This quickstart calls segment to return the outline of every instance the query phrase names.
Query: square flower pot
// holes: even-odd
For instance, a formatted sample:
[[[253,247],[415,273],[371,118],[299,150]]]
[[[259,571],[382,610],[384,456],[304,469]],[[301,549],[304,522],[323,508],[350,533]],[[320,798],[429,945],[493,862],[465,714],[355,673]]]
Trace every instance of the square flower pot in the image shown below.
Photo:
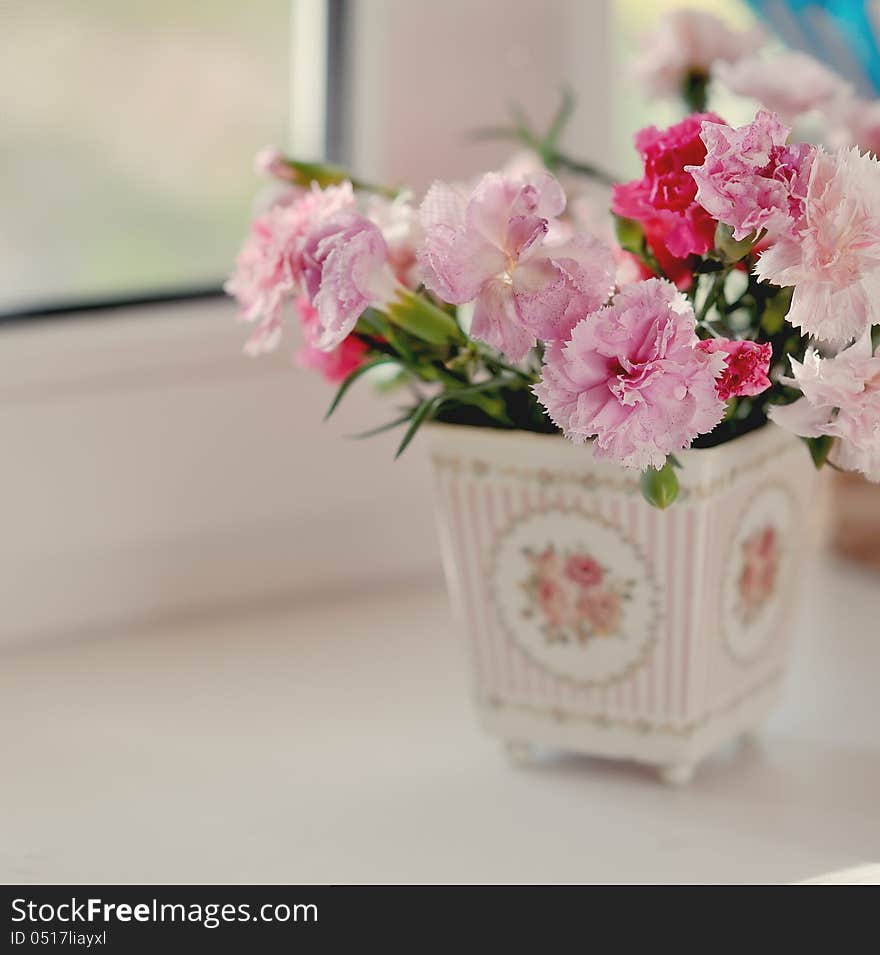
[[[686,782],[700,759],[725,742],[760,725],[776,699],[788,659],[797,583],[809,549],[807,512],[816,486],[816,472],[803,443],[771,425],[716,448],[682,452],[679,500],[665,512],[650,507],[640,496],[638,477],[557,436],[435,424],[428,428],[446,576],[454,608],[469,645],[476,703],[486,730],[506,741],[513,755],[525,755],[533,744],[655,764],[669,783]]]

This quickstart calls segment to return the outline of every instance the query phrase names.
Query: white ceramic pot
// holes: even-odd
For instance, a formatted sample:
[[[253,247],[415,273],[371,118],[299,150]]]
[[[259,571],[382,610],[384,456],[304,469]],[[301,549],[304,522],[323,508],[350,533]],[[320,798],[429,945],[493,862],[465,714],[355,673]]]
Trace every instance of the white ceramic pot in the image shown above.
[[[775,701],[787,663],[797,583],[808,546],[807,512],[816,487],[816,473],[804,444],[771,425],[716,448],[683,452],[679,501],[662,513],[642,501],[637,474],[595,459],[589,447],[575,447],[561,437],[436,424],[429,427],[439,524],[450,595],[470,648],[476,702],[486,729],[506,741],[513,755],[526,755],[532,743],[655,764],[668,782],[686,782],[701,757],[735,736],[759,726]]]

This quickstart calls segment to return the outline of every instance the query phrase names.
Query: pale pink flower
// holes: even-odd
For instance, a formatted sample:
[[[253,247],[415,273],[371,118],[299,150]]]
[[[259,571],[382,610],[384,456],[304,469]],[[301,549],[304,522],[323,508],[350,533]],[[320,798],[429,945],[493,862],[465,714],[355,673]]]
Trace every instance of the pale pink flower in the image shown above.
[[[723,372],[716,381],[716,389],[720,399],[725,402],[732,397],[754,397],[770,387],[769,368],[772,357],[772,347],[770,343],[731,340],[722,338],[713,338],[698,342],[697,348],[711,354],[716,353],[724,355],[726,362]]]
[[[295,177],[293,171],[285,161],[284,156],[278,148],[273,146],[267,146],[258,152],[254,161],[254,167],[257,174],[287,181],[294,181]]]
[[[537,151],[530,149],[521,149],[509,156],[500,170],[500,174],[506,179],[523,180],[539,176],[546,172],[546,167]]]
[[[718,61],[734,63],[757,50],[762,42],[762,35],[757,29],[745,30],[733,30],[721,19],[705,11],[686,9],[671,10],[661,21],[658,29],[644,38],[641,53],[635,64],[636,73],[651,96],[660,96],[680,93],[685,82],[690,75],[708,75],[712,65]]]
[[[303,187],[277,180],[273,180],[265,185],[257,192],[251,205],[251,219],[253,220],[263,215],[276,206],[283,206],[290,205],[299,200],[307,191]]]
[[[577,620],[577,591],[564,579],[553,579],[544,577],[539,581],[537,589],[537,601],[543,613],[550,624],[559,629],[574,625]]]
[[[820,149],[813,159],[803,216],[794,233],[781,235],[759,258],[755,270],[758,277],[775,285],[795,287],[787,318],[792,325],[807,334],[832,344],[844,344],[859,336],[867,326],[880,322],[880,162],[854,149],[829,154]]]
[[[813,110],[826,110],[852,95],[851,87],[842,78],[816,59],[802,52],[787,50],[768,55],[753,55],[732,63],[717,62],[712,68],[712,76],[717,79],[733,93],[754,99],[767,109],[777,113],[787,122]]]
[[[827,140],[830,146],[837,148],[856,146],[875,155],[880,155],[880,100],[864,100],[853,96],[842,103],[826,116],[829,126]]]
[[[561,225],[567,225],[570,233],[585,232],[594,236],[610,248],[615,265],[614,285],[619,287],[651,277],[654,273],[636,256],[620,247],[615,232],[615,221],[608,203],[608,189],[604,186],[598,189],[588,185],[569,199],[564,219],[556,221]],[[558,231],[552,223],[550,237],[568,238],[561,227]]]
[[[577,604],[577,611],[579,615],[587,620],[596,636],[606,636],[614,633],[619,629],[622,606],[620,594],[613,590],[591,589],[582,593]]]
[[[566,242],[551,245],[544,242],[551,222],[563,212],[566,199],[557,181],[546,173],[519,182],[491,173],[482,178],[470,196],[445,183],[436,182],[427,193],[419,211],[426,238],[418,257],[426,286],[446,302],[458,305],[475,302],[471,334],[503,352],[514,361],[522,359],[537,340],[548,341],[563,339],[582,316],[604,302],[612,290],[614,267],[610,251],[599,241],[587,235],[575,235]]]
[[[304,193],[292,202],[274,205],[255,219],[238,256],[233,274],[224,286],[225,291],[236,298],[241,308],[240,318],[247,322],[260,322],[247,347],[253,354],[275,347],[280,339],[280,315],[283,304],[298,292],[302,277],[302,255],[306,239],[311,230],[326,217],[353,206],[355,196],[349,183],[322,190],[316,187]]]
[[[867,330],[856,342],[833,357],[822,357],[814,347],[807,350],[802,364],[791,357],[792,378],[782,378],[783,383],[799,389],[804,396],[791,404],[770,406],[768,416],[781,427],[803,437],[829,436],[836,439],[830,458],[838,466],[846,470],[859,471],[872,481],[880,483],[880,355],[873,355],[870,334]]]
[[[694,438],[713,429],[722,419],[726,406],[716,392],[716,381],[725,367],[725,357],[698,349],[694,311],[685,297],[668,281],[652,279],[625,287],[610,304],[588,316],[576,325],[567,344],[556,343],[548,349],[541,380],[533,390],[555,423],[577,444],[595,436],[595,453],[631,468],[662,467],[668,454],[689,447]]]
[[[365,217],[353,212],[344,212],[316,227],[307,237],[302,254],[303,282],[305,292],[317,312],[318,328],[315,341],[316,347],[327,350],[338,346],[353,330],[359,318],[368,307],[384,308],[394,297],[399,286],[389,264],[388,247],[378,227]]]
[[[791,229],[803,216],[805,199],[814,150],[807,144],[785,145],[791,129],[780,122],[778,116],[761,109],[752,122],[736,129],[724,124],[706,121],[702,125],[701,137],[708,151],[702,165],[685,167],[697,184],[696,201],[715,218],[733,227],[733,237],[738,241],[765,228],[771,235]]]
[[[317,311],[306,296],[300,296],[295,302],[294,306],[299,318],[303,337],[303,345],[294,355],[295,361],[302,367],[317,371],[330,383],[336,383],[343,380],[363,363],[367,349],[366,344],[351,334],[338,345],[328,350],[316,347],[320,333],[320,328]]]
[[[409,289],[416,289],[421,282],[421,274],[417,259],[417,250],[423,240],[423,232],[419,218],[418,209],[413,202],[413,193],[404,190],[392,199],[377,195],[370,196],[366,202],[365,215],[379,227],[388,249],[389,263],[398,280]]]
[[[275,351],[281,342],[283,331],[283,324],[279,315],[265,317],[259,321],[253,331],[246,340],[243,348],[244,354],[250,357],[255,357]]]

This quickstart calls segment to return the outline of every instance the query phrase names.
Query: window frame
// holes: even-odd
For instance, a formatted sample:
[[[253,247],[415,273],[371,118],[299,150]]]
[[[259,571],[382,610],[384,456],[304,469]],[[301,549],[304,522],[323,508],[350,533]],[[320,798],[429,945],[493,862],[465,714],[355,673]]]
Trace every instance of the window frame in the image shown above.
[[[348,0],[290,0],[288,16],[289,44],[289,61],[288,146],[298,154],[314,159],[327,159],[344,162],[347,137],[344,89],[347,76],[347,37],[345,27],[348,17]],[[37,298],[8,308],[0,308],[0,328],[14,323],[84,317],[91,313],[98,314],[125,309],[217,299],[224,297],[222,276],[215,282],[198,281],[181,286],[134,287],[123,293],[82,298],[74,296],[43,300]],[[303,140],[295,135],[295,120],[299,120],[295,92],[302,89],[320,91],[316,100],[320,106]],[[318,57],[296,57],[295,52],[297,42],[313,49],[316,43],[325,51]],[[254,143],[255,150],[262,144]]]

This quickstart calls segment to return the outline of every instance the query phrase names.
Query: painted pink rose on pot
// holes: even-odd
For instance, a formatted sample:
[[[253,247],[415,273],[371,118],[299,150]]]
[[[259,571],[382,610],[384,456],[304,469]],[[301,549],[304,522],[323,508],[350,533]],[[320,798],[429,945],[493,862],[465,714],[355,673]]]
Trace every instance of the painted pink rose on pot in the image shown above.
[[[601,566],[590,556],[583,554],[572,554],[566,562],[565,573],[566,577],[582,587],[594,587],[601,583],[603,578],[603,572]]]
[[[616,633],[619,627],[622,610],[622,599],[620,594],[613,590],[606,590],[598,588],[592,588],[584,593],[578,603],[578,611],[581,617],[588,622],[596,636],[606,636]]]
[[[619,631],[624,602],[630,598],[634,582],[614,580],[597,560],[585,550],[558,551],[554,544],[549,544],[539,552],[526,547],[523,552],[528,566],[528,575],[521,585],[528,598],[524,617],[534,618],[548,643],[585,643],[595,637],[622,636]]]
[[[775,593],[776,589],[780,560],[780,551],[777,530],[771,525],[766,525],[749,536],[743,544],[743,566],[739,581],[740,608],[743,622],[747,624],[751,622]]]

